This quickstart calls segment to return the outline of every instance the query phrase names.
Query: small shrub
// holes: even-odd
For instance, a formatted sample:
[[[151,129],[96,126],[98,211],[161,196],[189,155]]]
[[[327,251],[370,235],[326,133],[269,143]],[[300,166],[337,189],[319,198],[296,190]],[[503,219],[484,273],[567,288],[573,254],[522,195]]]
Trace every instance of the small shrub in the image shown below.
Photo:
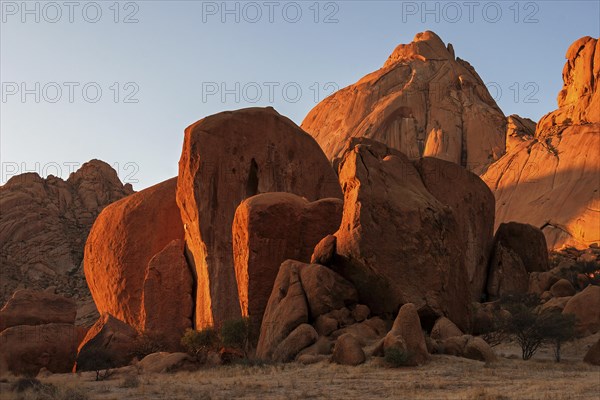
[[[575,334],[575,323],[576,317],[572,314],[562,314],[561,312],[553,311],[548,311],[540,315],[540,323],[545,341],[553,346],[555,361],[560,363],[561,359],[561,347],[563,343],[574,338]]]
[[[408,366],[410,363],[411,355],[409,351],[404,350],[397,348],[390,348],[385,351],[385,355],[384,359],[391,367],[398,368],[404,366]]]
[[[181,344],[189,354],[200,359],[204,358],[204,357],[209,350],[216,350],[219,346],[220,341],[217,333],[215,329],[211,327],[200,330],[187,329],[184,334],[181,340]]]
[[[35,389],[41,387],[42,383],[38,379],[34,378],[26,377],[22,377],[24,378],[20,378],[11,385],[11,391],[19,393],[29,390]]]
[[[231,320],[224,322],[220,332],[223,345],[227,347],[230,347],[242,350],[246,353],[247,352],[250,340],[250,322],[249,318],[240,318],[242,319]]]
[[[501,300],[501,304],[510,312],[510,316],[501,321],[502,326],[501,332],[513,337],[521,347],[523,360],[529,360],[543,344],[553,344],[556,361],[560,361],[561,344],[574,337],[575,318],[571,315],[567,315],[554,311],[547,311],[538,313],[537,308],[540,302],[539,297],[533,294],[504,296]]]
[[[136,338],[133,348],[131,352],[131,356],[140,360],[146,356],[150,354],[162,351],[169,351],[168,347],[166,343],[164,335],[158,333],[148,332],[144,332]]]

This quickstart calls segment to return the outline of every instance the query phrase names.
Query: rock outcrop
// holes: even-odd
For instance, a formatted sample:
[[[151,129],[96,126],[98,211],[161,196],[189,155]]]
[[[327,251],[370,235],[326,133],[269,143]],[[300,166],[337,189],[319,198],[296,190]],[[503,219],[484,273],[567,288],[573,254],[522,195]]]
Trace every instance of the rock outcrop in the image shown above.
[[[255,325],[259,327],[280,266],[285,260],[291,259],[306,263],[311,262],[311,255],[316,244],[324,237],[335,232],[338,228],[341,221],[343,203],[341,199],[324,199],[310,203],[305,199],[290,193],[267,193],[254,196],[242,202],[236,211],[232,228],[233,240],[233,252],[236,280],[242,316],[249,316]]]
[[[517,115],[511,115],[507,117],[506,146],[506,151],[509,152],[525,141],[531,140],[534,136],[536,127],[536,123],[532,120],[528,118],[524,118]]]
[[[470,321],[469,308],[472,294],[466,264],[468,235],[463,237],[470,227],[478,225],[465,220],[468,212],[460,210],[459,195],[440,200],[427,189],[436,183],[426,178],[427,186],[416,167],[405,155],[382,144],[368,139],[361,138],[351,140],[339,168],[340,181],[344,192],[344,211],[340,228],[336,233],[336,262],[331,267],[354,284],[359,293],[360,301],[368,306],[375,315],[394,315],[402,304],[414,303],[427,330],[439,316],[446,316],[464,330],[468,329]],[[483,286],[486,264],[477,266],[482,269],[472,276],[479,276],[478,286]],[[491,230],[477,227],[474,231],[489,235],[483,242],[491,242]],[[444,190],[431,189],[441,197]],[[474,206],[466,202],[466,209]],[[459,220],[465,229],[459,228]],[[464,190],[457,185],[456,190]],[[466,190],[474,190],[467,186]]]
[[[22,325],[38,325],[54,323],[59,324],[74,324],[76,319],[77,307],[76,303],[72,299],[46,292],[40,292],[28,289],[16,291],[0,311],[0,332],[10,327]]]
[[[126,365],[132,360],[134,356],[133,351],[135,347],[138,334],[134,328],[108,314],[103,314],[94,325],[90,328],[85,337],[78,346],[76,364],[73,369],[76,371],[92,371],[115,368]]]
[[[73,367],[77,351],[77,347],[79,340],[78,330],[73,324],[55,323],[39,325],[21,325],[11,327],[0,332],[0,375],[8,371],[16,375],[35,376],[43,367],[53,373],[69,373]]]
[[[600,286],[588,285],[584,290],[573,296],[569,300],[566,304],[563,310],[563,314],[574,314],[576,318],[575,332],[579,336],[586,336],[600,331]]]
[[[451,45],[446,46],[435,33],[429,31],[416,34],[412,43],[399,45],[388,59],[382,68],[364,77],[358,82],[337,92],[324,100],[311,110],[302,123],[302,128],[316,138],[330,160],[343,156],[345,142],[352,137],[364,137],[374,139],[402,152],[412,159],[429,156],[450,161],[477,172],[481,172],[492,162],[498,159],[505,151],[506,119],[479,76],[468,62],[455,57],[454,51]]]
[[[563,70],[563,87],[558,96],[558,109],[544,116],[537,125],[534,138],[526,140],[512,148],[509,152],[491,166],[482,177],[494,192],[496,199],[496,224],[512,221],[527,223],[539,228],[544,232],[549,249],[557,249],[567,245],[585,249],[591,244],[600,242],[600,194],[598,178],[600,174],[600,84],[600,41],[590,37],[584,37],[573,43],[566,53],[567,62]]]
[[[485,289],[487,271],[485,267],[488,262],[493,243],[495,202],[493,194],[482,180],[474,174],[455,164],[431,157],[425,157],[415,163],[424,184],[428,191],[435,196],[438,201],[451,208],[457,220],[463,244],[465,265],[469,280],[471,299],[478,302]]]
[[[341,325],[338,321],[344,318],[339,314],[342,309],[347,312],[346,318],[353,323],[350,311],[344,307],[354,305],[357,300],[356,290],[343,278],[328,268],[317,264],[307,264],[292,260],[287,260],[280,267],[263,318],[256,354],[258,358],[267,360],[288,361],[292,359],[302,350],[316,342],[319,333],[327,335],[331,333]],[[309,323],[314,323],[317,329],[315,330]],[[324,328],[332,322],[333,326]],[[313,330],[308,329],[306,325]]]
[[[494,239],[494,245],[490,259],[487,286],[487,294],[490,300],[495,300],[507,294],[522,294],[527,292],[530,286],[530,273],[545,273],[548,269],[548,253],[545,238],[541,230],[533,226],[514,222],[500,224]]]
[[[310,202],[325,198],[341,198],[341,192],[335,174],[315,140],[288,119],[280,115],[273,108],[251,108],[230,112],[225,112],[211,116],[197,122],[186,129],[179,169],[177,193],[177,202],[181,210],[181,217],[186,227],[185,236],[189,257],[197,276],[197,288],[195,322],[197,328],[213,325],[219,325],[226,320],[237,318],[241,315],[233,264],[232,225],[236,209],[243,200],[255,195],[268,192],[288,192],[304,197]]]
[[[429,359],[429,355],[419,317],[416,307],[409,302],[401,307],[391,329],[385,337],[383,344],[385,352],[392,348],[397,348],[402,351],[406,352],[409,356],[407,362],[408,365],[422,365]]]
[[[13,177],[4,185],[0,187],[0,261],[2,267],[0,285],[0,303],[4,304],[16,289],[29,288],[40,291],[50,287],[55,287],[56,293],[70,297],[76,297],[79,303],[91,302],[89,291],[85,283],[82,264],[85,240],[95,219],[105,206],[133,193],[131,185],[123,185],[114,170],[107,164],[97,159],[84,164],[66,180],[51,175],[44,179],[36,173],[27,173]]]
[[[86,278],[92,295],[100,313],[107,313],[143,332],[147,327],[167,326],[171,324],[181,328],[185,319],[191,322],[192,304],[187,298],[191,297],[192,289],[188,267],[183,257],[183,245],[174,244],[172,248],[166,248],[175,240],[183,241],[184,233],[179,211],[175,199],[176,184],[177,180],[173,178],[139,192],[106,207],[98,217],[91,230],[85,248],[84,266]],[[157,294],[168,287],[177,288],[177,300],[173,297],[171,301],[163,297],[144,297],[144,290]],[[153,315],[147,308],[160,313],[160,317]],[[164,288],[156,287],[161,281],[165,284]],[[157,322],[157,317],[166,319]]]

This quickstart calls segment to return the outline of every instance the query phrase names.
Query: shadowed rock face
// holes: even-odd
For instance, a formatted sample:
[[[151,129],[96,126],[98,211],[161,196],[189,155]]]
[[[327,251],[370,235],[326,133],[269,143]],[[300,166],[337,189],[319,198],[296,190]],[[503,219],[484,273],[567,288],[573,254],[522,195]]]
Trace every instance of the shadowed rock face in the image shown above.
[[[123,185],[114,170],[107,164],[98,160],[92,160],[70,175],[66,181],[53,176],[44,179],[35,173],[29,173],[13,177],[5,185],[0,187],[0,303],[4,303],[17,288],[45,289],[51,286],[56,286],[56,293],[68,296],[77,296],[80,302],[90,301],[89,292],[84,280],[82,264],[85,240],[95,219],[105,206],[133,193],[131,185]]]
[[[566,245],[584,248],[600,241],[600,154],[600,93],[598,89],[600,77],[600,42],[596,39],[585,37],[573,43],[566,54],[567,62],[563,71],[564,86],[558,97],[558,109],[544,116],[536,127],[535,137],[518,144],[499,160],[490,166],[488,170],[482,177],[493,191],[496,198],[496,227],[504,222],[515,221],[531,224],[544,232],[549,249],[557,249]]]
[[[197,281],[197,288],[195,322],[197,328],[213,325],[219,325],[226,320],[241,316],[234,267],[232,245],[232,225],[236,209],[243,200],[257,194],[269,192],[288,192],[304,197],[309,201],[332,197],[342,198],[340,187],[334,172],[316,142],[290,120],[280,115],[273,108],[252,108],[217,114],[199,121],[186,129],[183,149],[179,165],[177,200],[186,229],[185,236],[188,258],[194,265]]]
[[[412,159],[428,156],[444,159],[480,172],[504,153],[506,120],[477,73],[466,61],[456,58],[451,45],[446,46],[435,33],[427,31],[416,35],[412,43],[398,46],[381,69],[364,77],[358,82],[337,92],[320,103],[307,115],[302,124],[302,128],[311,134],[320,144],[329,159],[335,159],[342,156],[344,145],[349,137],[364,137],[374,139],[402,152]]]
[[[342,222],[336,234],[336,262],[332,268],[354,284],[359,292],[360,300],[376,314],[394,314],[402,304],[413,303],[428,330],[437,318],[445,315],[465,331],[470,325],[469,310],[472,295],[466,265],[466,230],[460,230],[459,221],[469,227],[475,225],[462,216],[468,214],[452,204],[457,198],[438,198],[427,189],[430,185],[438,196],[443,190],[435,190],[435,180],[427,178],[427,187],[416,167],[405,155],[378,142],[363,138],[351,140],[339,168],[340,181],[345,195]],[[479,291],[483,290],[486,264],[482,264],[477,276]],[[474,197],[485,198],[467,185],[464,190],[473,190]],[[487,243],[491,242],[491,229],[487,229]]]

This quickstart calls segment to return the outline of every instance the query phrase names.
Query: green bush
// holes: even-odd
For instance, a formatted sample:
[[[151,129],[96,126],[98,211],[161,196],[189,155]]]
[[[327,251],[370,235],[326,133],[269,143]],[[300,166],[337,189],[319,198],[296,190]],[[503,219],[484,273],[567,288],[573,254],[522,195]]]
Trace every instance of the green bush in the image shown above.
[[[216,350],[219,346],[220,342],[219,337],[215,329],[211,327],[200,330],[187,329],[184,334],[181,340],[181,344],[191,356],[199,357],[211,350]]]
[[[410,365],[410,361],[412,357],[411,353],[408,351],[393,347],[385,350],[385,355],[384,359],[391,367],[397,368]]]
[[[230,347],[246,351],[248,347],[250,339],[250,322],[249,318],[242,318],[240,319],[232,320],[224,322],[220,330],[221,338],[223,345],[227,347]]]

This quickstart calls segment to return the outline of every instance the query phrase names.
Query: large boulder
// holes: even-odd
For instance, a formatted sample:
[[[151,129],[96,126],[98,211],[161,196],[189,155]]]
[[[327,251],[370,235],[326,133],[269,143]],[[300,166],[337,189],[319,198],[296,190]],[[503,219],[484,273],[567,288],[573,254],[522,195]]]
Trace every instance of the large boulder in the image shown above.
[[[563,310],[563,314],[574,314],[576,317],[576,324],[575,328],[577,336],[586,336],[600,331],[600,286],[589,285],[582,291],[573,296],[566,304]]]
[[[494,243],[496,246],[501,245],[505,248],[510,250],[520,258],[528,272],[543,272],[549,269],[549,260],[546,240],[541,230],[532,225],[515,222],[501,223],[495,234]]]
[[[292,360],[304,349],[315,343],[318,338],[318,334],[312,326],[308,324],[301,324],[296,328],[278,345],[273,354],[273,360],[279,362],[287,362]]]
[[[183,148],[179,164],[177,200],[186,229],[185,234],[189,257],[195,269],[198,283],[197,288],[195,322],[197,328],[219,324],[228,319],[237,318],[241,315],[233,260],[232,225],[236,209],[244,199],[266,192],[288,192],[304,197],[310,202],[325,198],[341,198],[341,191],[335,174],[316,141],[292,122],[271,108],[252,108],[229,112],[224,112],[202,119],[186,129]]]
[[[590,37],[584,37],[574,42],[569,48],[566,55],[567,61],[563,70],[563,87],[558,96],[558,109],[544,116],[538,123],[534,137],[519,144],[492,165],[482,177],[491,188],[496,198],[496,225],[513,220],[530,224],[542,230],[546,238],[548,249],[558,249],[565,246],[585,248],[594,243],[600,243],[600,214],[598,210],[598,176],[600,172],[600,107],[600,61],[600,41]]]
[[[105,208],[92,227],[85,248],[84,266],[87,283],[100,313],[107,313],[141,331],[145,330],[143,317],[151,317],[144,310],[143,294],[150,260],[174,240],[182,240],[184,235],[179,210],[175,201],[177,179],[173,178],[134,194]],[[183,276],[185,267],[180,261],[172,265],[172,271],[166,266],[161,267],[176,276]],[[179,305],[175,305],[174,313],[180,313]],[[188,290],[183,284],[180,290]],[[162,297],[153,301],[165,301]]]
[[[301,282],[306,295],[311,319],[313,320],[322,315],[357,303],[358,298],[356,289],[346,280],[329,268],[316,264],[310,264],[300,270]]]
[[[405,155],[382,144],[368,139],[351,139],[339,169],[340,181],[344,191],[344,211],[340,228],[336,233],[336,262],[331,267],[354,284],[358,291],[361,302],[369,307],[373,313],[393,315],[403,303],[414,303],[428,330],[439,316],[446,316],[456,323],[461,329],[466,330],[470,322],[469,309],[471,290],[465,264],[465,245],[456,216],[452,208],[444,204],[428,191],[418,171]]]
[[[332,360],[338,364],[355,366],[364,363],[366,359],[365,354],[358,339],[349,332],[338,337],[333,350]]]
[[[53,285],[57,294],[69,297],[78,296],[80,303],[87,302],[92,304],[89,290],[85,282],[82,264],[85,240],[95,219],[105,206],[133,193],[131,185],[122,183],[114,169],[106,163],[98,160],[91,160],[72,173],[67,180],[51,175],[44,179],[34,172],[13,176],[0,189],[0,261],[2,278],[0,284],[0,304],[4,304],[17,289],[26,288],[41,291]],[[44,166],[45,172],[60,173],[66,165],[60,166],[54,162]]]
[[[192,273],[185,259],[183,239],[176,239],[168,244],[148,262],[144,283],[142,301],[142,313],[143,331],[148,332],[162,340],[167,349],[174,350],[180,348],[180,340],[185,330],[192,327],[193,307],[193,289],[194,283]]]
[[[444,159],[479,172],[504,153],[506,121],[504,115],[488,91],[484,83],[469,63],[456,57],[452,45],[446,46],[435,33],[429,31],[416,34],[412,43],[399,45],[390,56],[382,68],[362,78],[359,82],[340,90],[320,103],[308,113],[301,127],[314,136],[330,159],[341,157],[344,151],[344,144],[350,137],[364,137],[374,139],[402,152],[412,159],[427,156]]]
[[[416,307],[409,302],[401,307],[391,329],[386,336],[384,340],[384,352],[391,348],[397,347],[397,343],[401,343],[405,346],[401,350],[407,351],[409,358],[407,362],[412,365],[420,365],[424,363],[429,359],[429,355]]]
[[[62,324],[74,324],[76,319],[77,307],[75,301],[69,298],[44,291],[38,291],[26,289],[16,291],[0,311],[0,332],[10,327],[21,325],[37,325],[53,323]]]
[[[444,317],[440,317],[435,323],[431,331],[430,337],[435,340],[444,340],[451,337],[458,336],[462,336],[463,332],[451,321]]]
[[[134,328],[108,314],[103,314],[99,319],[89,330],[77,349],[77,357],[74,371],[92,371],[115,368],[126,365],[134,358],[134,352],[138,335]]]
[[[490,262],[487,286],[488,299],[494,301],[507,294],[522,294],[527,292],[529,287],[529,275],[525,266],[521,259],[512,249],[504,247],[501,243],[496,243]]]
[[[163,352],[157,352],[146,356],[136,365],[146,373],[169,373],[181,371],[191,371],[197,369],[197,362],[189,354],[178,352],[173,353]]]
[[[300,325],[314,322],[319,331],[330,333],[344,323],[336,322],[339,318],[334,318],[342,310],[346,310],[348,318],[355,322],[346,306],[354,305],[357,300],[356,291],[352,285],[336,273],[326,267],[316,264],[307,264],[292,260],[287,260],[281,265],[277,276],[263,317],[256,355],[262,359],[270,359],[282,361],[290,359],[290,352],[282,350],[282,343],[305,343],[311,340],[303,340],[314,336],[306,334],[306,329],[296,332],[292,338],[287,340]],[[293,345],[296,350],[299,345]]]
[[[254,324],[259,327],[281,263],[289,258],[306,263],[310,262],[313,247],[325,236],[333,233],[338,229],[341,219],[343,203],[341,199],[332,198],[309,202],[305,199],[290,193],[264,193],[245,200],[237,207],[233,224],[233,258],[238,292],[242,316],[250,316]]]
[[[495,203],[494,196],[487,186],[478,176],[455,164],[431,157],[419,159],[415,164],[426,188],[438,201],[451,208],[456,218],[463,243],[465,266],[468,274],[471,298],[472,301],[480,301],[485,289],[488,259],[493,244]]]
[[[53,373],[66,373],[72,370],[76,355],[79,337],[77,328],[73,324],[57,323],[51,323],[40,325],[24,325],[14,326],[4,330],[0,334],[0,366],[0,374],[8,371],[1,371],[4,368],[16,375],[24,375],[35,376],[42,367]]]

